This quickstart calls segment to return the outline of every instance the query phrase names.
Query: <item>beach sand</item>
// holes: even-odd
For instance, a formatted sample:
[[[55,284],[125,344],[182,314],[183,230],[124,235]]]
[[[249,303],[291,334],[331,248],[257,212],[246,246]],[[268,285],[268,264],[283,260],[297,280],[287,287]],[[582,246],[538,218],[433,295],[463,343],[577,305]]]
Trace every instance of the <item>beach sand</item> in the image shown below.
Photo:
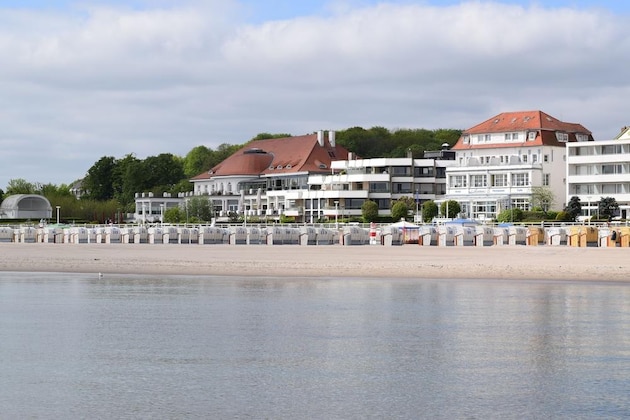
[[[184,275],[227,276],[320,277],[355,277],[441,279],[497,279],[595,281],[627,281],[630,277],[630,248],[581,248],[561,246],[425,247],[416,245],[388,246],[373,245],[355,246],[329,245],[325,246],[269,245],[88,244],[1,243],[0,248],[0,271],[14,271]]]

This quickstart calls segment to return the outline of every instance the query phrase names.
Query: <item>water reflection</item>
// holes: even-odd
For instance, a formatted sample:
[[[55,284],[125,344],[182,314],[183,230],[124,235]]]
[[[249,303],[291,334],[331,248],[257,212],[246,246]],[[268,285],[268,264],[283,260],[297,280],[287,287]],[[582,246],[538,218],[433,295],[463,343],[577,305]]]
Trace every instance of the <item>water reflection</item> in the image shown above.
[[[9,408],[6,417],[192,417],[343,418],[386,417],[476,418],[621,417],[628,414],[630,381],[629,286],[618,284],[397,280],[109,276],[105,278],[78,275],[1,273],[0,278],[0,377],[0,405]]]

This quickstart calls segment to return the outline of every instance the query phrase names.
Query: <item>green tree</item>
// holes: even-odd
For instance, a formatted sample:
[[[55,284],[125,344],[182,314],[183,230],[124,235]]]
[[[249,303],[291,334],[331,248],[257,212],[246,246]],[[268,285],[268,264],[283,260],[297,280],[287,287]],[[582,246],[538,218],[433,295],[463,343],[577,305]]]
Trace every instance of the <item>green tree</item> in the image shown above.
[[[273,134],[264,132],[266,133],[259,133],[249,141],[253,141],[270,139],[281,138],[285,138],[292,137],[291,134],[285,133],[277,133]]]
[[[210,164],[213,154],[212,150],[202,145],[195,147],[188,152],[184,159],[184,173],[187,179],[190,179],[210,169]]]
[[[148,177],[147,181],[148,185],[154,188],[159,187],[164,191],[168,190],[175,184],[185,178],[183,166],[183,161],[179,158],[169,153],[163,153],[159,155],[147,157],[143,162],[143,170],[147,173]]]
[[[430,200],[429,201],[425,201],[422,205],[422,216],[423,222],[429,222],[433,220],[438,214],[438,207],[437,205],[434,201]]]
[[[187,217],[187,222],[192,222],[196,223],[201,222],[207,222],[211,221],[214,214],[212,202],[207,197],[201,196],[195,196],[186,200],[184,204],[184,211]]]
[[[135,193],[140,192],[144,192],[148,189],[147,184],[148,174],[145,173],[142,167],[142,161],[138,159],[132,154],[127,154],[124,158],[117,160],[113,173],[112,181],[112,187],[114,191],[114,196],[126,210],[132,211],[134,207],[134,201]]]
[[[571,220],[575,221],[580,214],[581,216],[582,209],[582,205],[580,199],[576,196],[572,196],[567,204],[567,205],[564,210],[570,217],[570,221]]]
[[[406,202],[405,201],[397,200],[393,205],[391,210],[392,218],[394,221],[398,221],[402,219],[406,219],[407,216],[409,212],[409,208]]]
[[[608,219],[610,221],[612,217],[616,216],[619,208],[619,206],[614,197],[602,197],[598,203],[598,207],[599,217]]]
[[[553,204],[555,199],[554,195],[552,191],[549,187],[537,186],[532,188],[532,195],[531,202],[532,206],[536,207],[540,207],[545,214],[549,211]]]
[[[89,198],[103,201],[111,199],[114,197],[114,190],[112,182],[115,176],[116,164],[116,158],[109,156],[105,156],[100,159],[90,168],[88,170],[83,182],[84,188],[87,192],[86,197]]]
[[[363,204],[361,208],[362,212],[362,215],[364,222],[373,222],[377,221],[379,216],[378,211],[378,205],[375,201],[367,199]]]
[[[461,210],[461,206],[457,201],[453,200],[449,200],[442,202],[440,206],[440,210],[441,214],[448,218],[455,218],[459,214]]]
[[[173,224],[182,223],[185,221],[185,214],[180,207],[174,207],[167,209],[164,213],[164,222]]]
[[[36,185],[27,181],[23,179],[19,178],[20,179],[11,179],[7,185],[6,196],[18,194],[36,194]]]
[[[70,187],[68,185],[64,184],[57,186],[53,184],[45,184],[40,186],[38,193],[44,196],[50,200],[53,197],[74,197],[70,191]]]

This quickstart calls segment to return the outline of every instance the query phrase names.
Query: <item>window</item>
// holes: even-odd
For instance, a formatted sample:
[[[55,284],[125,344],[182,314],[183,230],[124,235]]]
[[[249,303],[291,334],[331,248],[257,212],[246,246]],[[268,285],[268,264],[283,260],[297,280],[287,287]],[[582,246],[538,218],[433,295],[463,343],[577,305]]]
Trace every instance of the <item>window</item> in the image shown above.
[[[578,142],[583,142],[588,141],[588,135],[584,134],[576,134],[576,138]]]
[[[411,174],[411,168],[407,166],[395,166],[391,168],[391,174],[394,176],[410,176]]]
[[[496,175],[492,175],[492,186],[497,187],[506,187],[508,183],[507,182],[507,174],[494,174]]]
[[[434,175],[434,168],[432,167],[415,167],[414,170],[414,176],[417,177],[433,177]]]
[[[469,135],[464,135],[463,138],[463,143],[468,145],[470,140]]]
[[[549,155],[545,154],[543,157],[543,161],[545,162],[549,162]]]
[[[477,201],[472,203],[472,216],[475,218],[484,218],[491,219],[496,216],[496,201]]]
[[[472,175],[472,177],[471,182],[473,187],[477,187],[478,188],[487,186],[486,175]]]
[[[538,134],[534,131],[530,131],[532,132],[528,132],[528,140],[531,141],[532,141],[536,139],[536,134]]]
[[[371,182],[369,185],[369,192],[378,193],[385,193],[389,192],[389,184],[386,182]]]
[[[450,183],[451,187],[455,188],[459,188],[466,187],[467,185],[466,176],[464,175],[455,175],[450,177]]]
[[[522,155],[521,160],[523,161],[521,162],[527,163],[528,161],[528,156],[526,155]]]
[[[543,186],[549,186],[550,184],[550,174],[543,174],[543,178],[542,183]]]
[[[512,185],[515,186],[528,186],[529,184],[529,174],[527,173],[517,173],[512,175]]]
[[[556,137],[559,142],[565,142],[565,144],[568,140],[568,133],[556,132]]]
[[[604,164],[606,165],[602,165],[602,174],[621,174],[622,172],[622,165],[620,164]]]
[[[513,199],[512,202],[512,206],[515,208],[522,209],[520,210],[526,211],[530,210],[530,203],[528,199],[523,198],[519,198],[517,199]]]
[[[512,140],[518,140],[519,135],[517,134],[519,133],[512,133]]]
[[[412,192],[411,185],[411,183],[394,183],[393,186],[393,193],[402,193],[407,194]]]
[[[602,152],[600,152],[604,155],[609,154],[620,154],[622,153],[622,149],[621,145],[605,145],[607,146],[602,146]]]

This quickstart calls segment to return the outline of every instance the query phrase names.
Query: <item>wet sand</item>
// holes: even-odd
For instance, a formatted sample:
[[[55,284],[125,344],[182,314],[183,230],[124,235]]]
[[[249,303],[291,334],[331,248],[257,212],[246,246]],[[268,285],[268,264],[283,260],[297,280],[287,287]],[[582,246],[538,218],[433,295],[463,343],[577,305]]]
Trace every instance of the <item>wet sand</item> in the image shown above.
[[[325,246],[267,245],[89,244],[1,243],[0,248],[0,271],[15,271],[96,273],[225,276],[320,277],[358,277],[440,279],[487,279],[605,281],[626,282],[630,277],[630,248],[579,248],[560,246],[427,247],[415,245],[391,246],[368,245],[360,246],[329,245]]]

